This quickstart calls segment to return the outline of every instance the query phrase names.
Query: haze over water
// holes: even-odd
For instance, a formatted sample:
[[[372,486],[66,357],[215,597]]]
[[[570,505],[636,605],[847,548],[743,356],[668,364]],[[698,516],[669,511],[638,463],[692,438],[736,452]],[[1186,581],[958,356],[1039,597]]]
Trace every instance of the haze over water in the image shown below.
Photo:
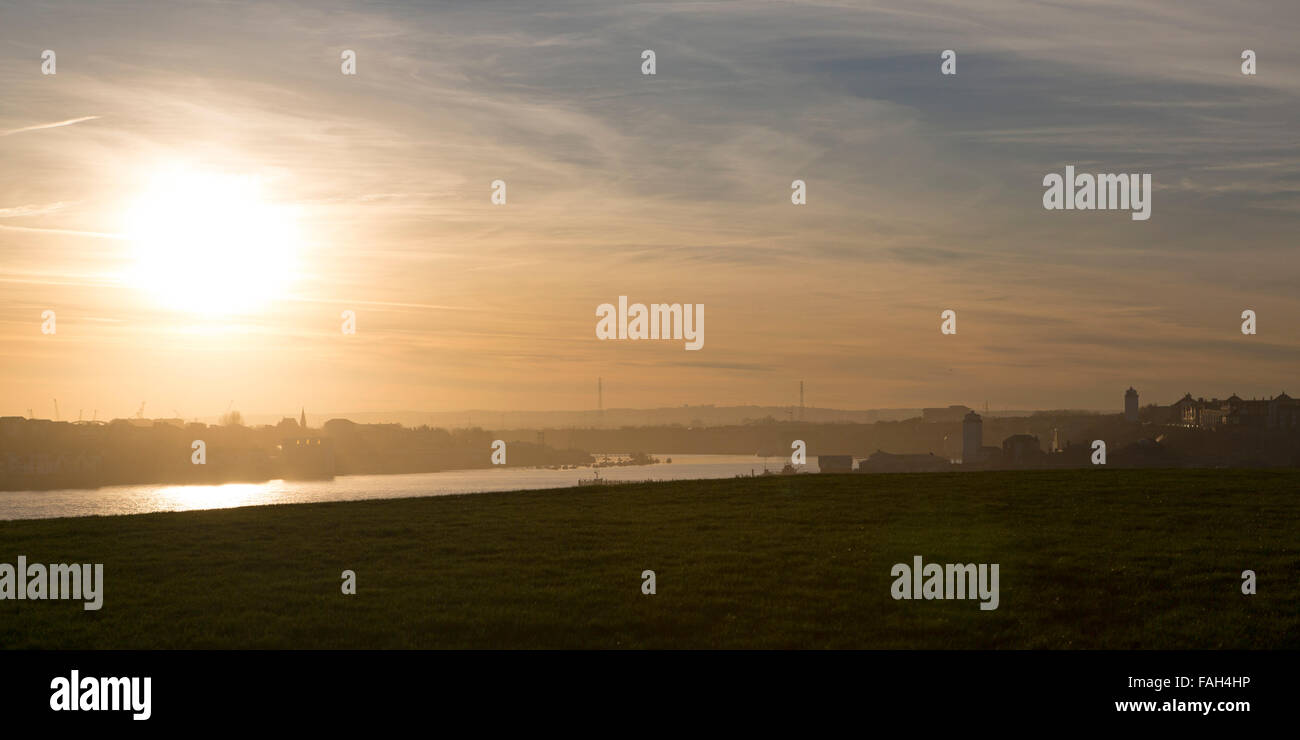
[[[0,520],[134,514],[163,511],[178,511],[260,505],[396,498],[571,487],[580,480],[593,478],[592,467],[575,469],[513,468],[473,469],[414,474],[341,476],[329,481],[297,481],[275,480],[258,483],[233,483],[218,485],[174,485],[154,484],[68,490],[0,492]],[[600,468],[600,477],[613,481],[630,481],[728,478],[762,472],[766,459],[753,456],[725,455],[659,455],[659,459],[673,458],[673,462],[642,466]],[[786,460],[779,458],[766,458],[768,468],[778,471]],[[815,457],[805,470],[816,473]]]

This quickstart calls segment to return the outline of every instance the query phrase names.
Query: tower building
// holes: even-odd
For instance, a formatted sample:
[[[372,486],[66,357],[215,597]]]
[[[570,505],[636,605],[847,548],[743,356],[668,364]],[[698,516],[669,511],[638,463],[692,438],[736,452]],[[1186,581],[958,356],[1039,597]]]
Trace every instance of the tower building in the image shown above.
[[[982,443],[982,417],[972,410],[963,418],[963,445],[962,464],[971,464],[979,462],[980,450]]]
[[[1125,392],[1125,421],[1135,423],[1139,421],[1139,394],[1132,386]]]

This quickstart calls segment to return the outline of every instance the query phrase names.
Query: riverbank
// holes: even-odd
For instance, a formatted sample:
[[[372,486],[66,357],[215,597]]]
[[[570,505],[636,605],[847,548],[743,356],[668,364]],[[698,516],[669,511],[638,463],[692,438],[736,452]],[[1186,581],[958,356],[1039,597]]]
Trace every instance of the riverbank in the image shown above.
[[[728,478],[762,469],[766,461],[750,456],[693,455],[676,458],[671,462],[640,466],[613,466],[601,468],[570,467],[566,469],[508,466],[423,473],[338,476],[328,480],[279,480],[211,485],[175,485],[155,484],[105,487],[98,489],[66,489],[39,491],[0,492],[0,520],[115,515],[250,506],[401,498],[501,491],[523,491],[574,487],[595,476],[605,481],[695,480]]]
[[[104,563],[103,608],[86,612],[79,601],[0,601],[0,645],[9,648],[664,648],[1300,648],[1300,470],[1073,470],[909,475],[817,475],[697,481],[356,502],[269,506],[128,516],[0,522],[1,562]],[[999,563],[999,606],[983,611],[975,600],[894,600],[892,568],[919,555],[928,563]],[[1257,573],[1257,595],[1242,594],[1242,570]],[[344,570],[356,573],[356,596],[340,593]],[[641,593],[645,570],[655,571],[656,594]]]

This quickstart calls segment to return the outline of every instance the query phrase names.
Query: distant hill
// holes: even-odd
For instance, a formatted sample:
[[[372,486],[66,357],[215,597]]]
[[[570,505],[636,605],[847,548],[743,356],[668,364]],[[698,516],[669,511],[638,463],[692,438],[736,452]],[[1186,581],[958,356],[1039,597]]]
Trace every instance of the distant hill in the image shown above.
[[[688,426],[715,426],[744,423],[769,417],[779,421],[800,420],[800,409],[796,406],[726,406],[700,405],[645,409],[613,408],[600,412],[593,410],[509,411],[476,409],[472,410],[431,412],[409,411],[377,412],[317,412],[307,409],[310,425],[315,426],[331,418],[345,418],[360,423],[398,423],[408,426],[425,425],[448,428],[470,427],[523,429],[530,428],[653,426],[678,424]],[[802,420],[814,423],[843,422],[872,423],[878,421],[895,421],[921,416],[921,408],[893,408],[853,410],[807,407],[802,412]],[[254,424],[275,423],[290,413],[273,415],[245,414],[246,422]],[[1033,410],[990,410],[987,415],[993,417],[1031,415]]]

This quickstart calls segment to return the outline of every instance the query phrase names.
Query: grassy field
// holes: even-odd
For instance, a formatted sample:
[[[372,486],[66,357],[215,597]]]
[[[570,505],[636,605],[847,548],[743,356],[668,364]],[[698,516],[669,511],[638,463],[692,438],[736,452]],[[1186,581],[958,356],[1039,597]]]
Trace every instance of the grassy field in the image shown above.
[[[0,601],[0,647],[20,648],[1300,648],[1300,471],[1081,470],[944,474],[805,476],[707,481],[71,519],[0,522],[0,562],[104,562],[106,598],[101,612],[84,612],[80,601]],[[920,554],[927,562],[1000,563],[1000,608],[981,612],[976,601],[896,601],[890,597],[891,566]],[[358,595],[340,594],[341,571],[357,572]],[[1241,571],[1258,573],[1258,595],[1241,594]],[[657,595],[641,594],[641,572],[657,573]]]

